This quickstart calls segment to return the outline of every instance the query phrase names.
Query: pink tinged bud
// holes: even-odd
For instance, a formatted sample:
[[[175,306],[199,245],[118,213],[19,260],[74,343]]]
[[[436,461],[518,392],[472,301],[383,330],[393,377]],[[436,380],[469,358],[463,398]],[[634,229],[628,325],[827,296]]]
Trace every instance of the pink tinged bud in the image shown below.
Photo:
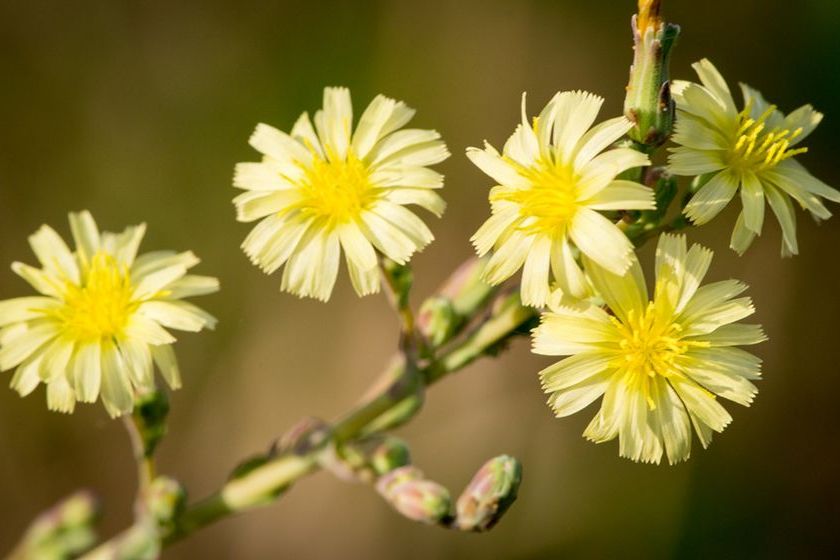
[[[521,478],[521,465],[517,459],[506,455],[501,455],[488,461],[481,467],[459,498],[456,505],[456,525],[459,529],[467,531],[486,531],[493,527],[500,519],[516,498]]]
[[[429,524],[435,524],[444,522],[450,518],[451,500],[448,490],[440,484],[422,478],[422,472],[411,466],[406,466],[395,469],[379,479],[376,485],[377,490],[390,505],[402,515],[412,520]]]

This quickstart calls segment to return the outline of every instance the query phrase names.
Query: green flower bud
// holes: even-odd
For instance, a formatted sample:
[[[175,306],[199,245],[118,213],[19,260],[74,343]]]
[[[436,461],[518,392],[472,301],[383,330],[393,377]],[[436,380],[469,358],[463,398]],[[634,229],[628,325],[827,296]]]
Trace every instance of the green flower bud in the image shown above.
[[[481,467],[459,498],[456,504],[456,526],[460,529],[466,531],[486,531],[493,527],[500,519],[516,498],[521,479],[521,465],[517,459],[506,455],[501,455],[488,461]]]
[[[625,115],[636,125],[627,133],[634,141],[650,148],[655,148],[665,142],[670,135],[674,118],[674,103],[670,94],[669,64],[670,52],[680,31],[679,26],[664,22],[660,16],[660,0],[639,0],[639,12],[633,18],[632,23],[634,38],[634,57],[624,105]]]
[[[83,552],[96,542],[96,536],[93,526],[98,514],[98,509],[96,501],[92,494],[85,490],[74,494],[40,515],[30,526],[23,538],[9,557],[14,558],[35,558],[48,560],[74,557]]]
[[[445,522],[450,518],[451,500],[448,490],[440,484],[422,478],[422,472],[411,466],[404,466],[396,469],[379,479],[376,486],[377,490],[394,509],[407,518],[416,521],[429,524],[436,524]]]
[[[150,486],[147,501],[148,508],[160,525],[166,525],[171,523],[184,508],[186,501],[186,492],[182,485],[174,479],[164,476],[160,476],[153,481]]]
[[[420,332],[433,347],[437,347],[448,341],[463,321],[463,317],[459,316],[450,300],[442,296],[433,296],[423,302],[420,308],[417,321],[417,327]]]
[[[156,390],[136,396],[133,414],[135,423],[141,437],[145,456],[149,457],[153,454],[155,449],[165,435],[167,430],[166,421],[169,411],[169,400],[163,391]]]
[[[393,437],[387,437],[382,443],[375,448],[370,457],[370,463],[377,475],[384,475],[396,469],[411,464],[410,451],[407,445],[403,440]]]

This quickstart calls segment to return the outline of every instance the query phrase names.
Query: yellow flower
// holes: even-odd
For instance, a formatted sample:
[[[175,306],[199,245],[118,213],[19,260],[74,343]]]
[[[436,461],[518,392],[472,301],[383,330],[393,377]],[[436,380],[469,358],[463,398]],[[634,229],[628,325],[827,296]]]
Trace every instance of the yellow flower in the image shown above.
[[[190,252],[155,251],[135,257],[146,228],[144,224],[127,228],[120,234],[99,231],[90,212],[70,213],[69,219],[76,249],[73,253],[54,229],[44,225],[28,239],[41,265],[40,269],[16,261],[11,268],[42,295],[0,300],[0,370],[16,369],[10,386],[23,396],[29,395],[42,381],[47,387],[47,401],[49,409],[72,413],[76,402],[95,402],[99,396],[112,418],[133,410],[134,391],[154,389],[153,361],[170,387],[176,390],[181,384],[179,369],[171,345],[176,339],[163,327],[194,332],[215,326],[215,319],[199,308],[180,299],[218,291],[218,281],[212,277],[188,275],[186,271],[200,261]]]
[[[647,156],[628,148],[604,150],[628,131],[633,125],[624,117],[614,118],[592,127],[604,99],[585,92],[561,92],[554,97],[532,124],[528,123],[523,94],[522,121],[505,145],[502,155],[487,143],[484,149],[468,148],[467,154],[474,164],[500,184],[489,191],[492,215],[471,238],[479,255],[495,250],[484,272],[487,283],[499,284],[523,267],[521,291],[525,305],[542,306],[548,299],[552,274],[562,292],[573,297],[584,297],[590,289],[576,260],[577,249],[616,274],[624,273],[631,264],[632,245],[617,226],[598,212],[610,210],[651,209],[655,207],[652,190],[633,181],[615,179],[621,172],[650,163]]]
[[[766,199],[781,225],[783,235],[782,254],[797,254],[796,221],[791,198],[818,219],[825,219],[831,216],[819,197],[840,203],[840,193],[814,177],[792,158],[808,150],[798,146],[818,125],[823,116],[809,105],[804,105],[786,116],[768,103],[758,91],[741,83],[745,109],[738,111],[727,84],[715,67],[706,59],[693,64],[702,84],[675,81],[673,93],[677,108],[677,118],[673,140],[680,146],[673,149],[669,161],[670,170],[677,175],[702,176],[705,182],[685,207],[685,214],[697,225],[710,221],[729,203],[739,189],[743,208],[731,237],[731,248],[742,254],[762,230]]]
[[[350,92],[345,88],[325,88],[323,108],[314,115],[314,128],[307,114],[303,112],[289,135],[265,124],[258,125],[249,143],[265,156],[260,163],[241,163],[236,166],[234,185],[247,191],[234,199],[239,220],[246,222],[261,220],[241,245],[253,263],[269,274],[284,266],[281,289],[297,295],[328,301],[335,283],[342,247],[353,286],[360,296],[378,292],[380,283],[376,250],[402,265],[434,239],[424,222],[404,206],[411,204],[425,208],[437,216],[442,214],[446,203],[434,190],[443,187],[443,176],[426,166],[444,161],[449,154],[437,131],[401,128],[414,116],[414,111],[402,103],[380,95],[373,100],[362,115],[354,133]]]
[[[573,308],[552,303],[551,311],[544,313],[532,339],[535,354],[570,356],[540,372],[543,387],[558,418],[577,412],[603,395],[601,408],[583,435],[598,444],[619,437],[621,455],[635,461],[660,462],[664,450],[671,464],[687,459],[690,454],[692,425],[704,449],[710,443],[713,431],[721,432],[732,419],[716,398],[720,396],[748,407],[758,390],[750,381],[760,378],[760,359],[734,346],[755,344],[766,340],[760,325],[735,323],[755,312],[750,298],[737,298],[747,287],[734,279],[699,286],[712,260],[712,252],[696,244],[687,250],[685,236],[661,235],[656,252],[656,282],[653,300],[649,301],[645,282],[637,260],[623,278],[608,271],[584,257],[585,270],[609,310],[583,302]]]

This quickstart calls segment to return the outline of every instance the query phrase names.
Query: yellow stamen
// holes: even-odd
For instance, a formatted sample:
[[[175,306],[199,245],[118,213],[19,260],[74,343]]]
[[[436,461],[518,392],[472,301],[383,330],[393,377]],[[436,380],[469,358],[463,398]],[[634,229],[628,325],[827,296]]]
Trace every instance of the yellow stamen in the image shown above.
[[[368,168],[352,151],[343,160],[331,155],[325,159],[316,155],[311,165],[303,167],[304,177],[300,185],[304,200],[298,205],[302,211],[310,213],[318,217],[327,219],[329,224],[334,225],[357,219],[363,210],[367,209],[377,197],[377,192],[370,182]]]
[[[627,376],[634,389],[642,392],[651,411],[657,407],[652,394],[653,388],[652,381],[658,376],[668,378],[679,374],[676,365],[676,359],[693,347],[707,347],[709,342],[692,341],[683,339],[682,326],[674,322],[670,314],[657,307],[652,301],[642,314],[631,309],[625,323],[614,317],[610,318],[620,334],[619,352],[612,365],[618,369],[619,374]]]
[[[783,161],[796,155],[807,152],[807,148],[789,149],[790,143],[802,133],[802,128],[792,130],[775,128],[766,132],[766,122],[776,110],[776,106],[770,106],[756,119],[750,118],[751,103],[739,115],[740,123],[736,131],[733,146],[729,153],[729,165],[737,170],[757,172],[771,168]]]
[[[491,195],[491,200],[507,200],[516,203],[520,209],[520,215],[527,220],[524,227],[527,231],[549,235],[562,234],[579,208],[577,178],[571,168],[540,159],[533,167],[525,167],[508,160],[530,184],[528,188]]]
[[[133,289],[127,267],[120,266],[112,256],[100,251],[92,257],[89,264],[83,268],[81,286],[67,280],[65,286],[64,301],[65,305],[57,311],[58,318],[63,322],[65,334],[71,339],[82,342],[88,342],[121,335],[131,315],[136,309],[138,304],[131,299]]]

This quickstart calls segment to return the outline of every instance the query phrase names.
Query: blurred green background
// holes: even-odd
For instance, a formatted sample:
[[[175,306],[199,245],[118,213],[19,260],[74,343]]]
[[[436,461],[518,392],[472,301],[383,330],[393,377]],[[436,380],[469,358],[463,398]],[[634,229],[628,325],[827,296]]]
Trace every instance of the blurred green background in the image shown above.
[[[415,125],[441,130],[454,156],[439,167],[447,175],[445,219],[428,219],[439,241],[414,259],[418,298],[430,292],[471,251],[467,239],[486,216],[488,179],[468,163],[462,152],[486,138],[500,147],[518,121],[520,93],[527,89],[533,114],[559,89],[582,88],[606,96],[603,118],[619,114],[631,55],[629,25],[634,2],[550,0],[195,2],[159,2],[3,0],[0,14],[0,262],[34,261],[25,237],[46,222],[67,236],[66,211],[89,208],[104,228],[115,230],[144,220],[150,227],[143,249],[193,249],[204,261],[195,271],[221,277],[223,291],[197,301],[221,319],[216,332],[182,336],[178,346],[186,387],[173,395],[170,434],[160,451],[160,469],[184,481],[195,499],[215,489],[240,458],[260,450],[304,414],[332,418],[351,406],[396,348],[395,321],[382,296],[357,299],[343,276],[328,306],[279,293],[279,276],[267,277],[250,265],[238,247],[250,226],[235,223],[230,182],[234,163],[257,158],[245,141],[258,121],[288,130],[300,111],[317,109],[324,85],[348,85],[358,112],[379,91],[419,108]],[[322,473],[302,482],[277,504],[220,523],[166,551],[164,558],[511,558],[834,558],[840,551],[840,492],[838,295],[840,219],[817,225],[800,212],[800,257],[780,260],[778,225],[768,219],[763,238],[741,259],[726,248],[736,213],[732,208],[712,224],[689,234],[718,251],[710,277],[746,279],[771,342],[756,348],[766,363],[759,397],[751,409],[729,406],[736,420],[712,446],[678,467],[637,465],[618,457],[616,442],[596,447],[580,438],[593,410],[556,421],[545,404],[535,373],[550,361],[530,354],[523,339],[498,361],[483,360],[432,390],[425,409],[402,434],[411,441],[417,463],[432,477],[457,490],[486,458],[504,452],[519,456],[526,468],[519,500],[497,529],[486,535],[459,534],[412,524],[391,512],[367,486],[346,484]],[[693,77],[688,64],[707,55],[733,84],[748,81],[786,111],[809,101],[827,114],[800,160],[826,182],[840,186],[836,163],[840,145],[840,6],[834,1],[665,1],[664,14],[684,28],[673,62],[676,77]],[[121,423],[108,420],[101,406],[81,406],[72,417],[47,412],[41,390],[25,400],[4,389],[0,393],[0,551],[7,550],[32,516],[81,485],[94,489],[103,499],[105,535],[129,523],[135,473]],[[29,288],[2,265],[0,298],[28,294]]]

